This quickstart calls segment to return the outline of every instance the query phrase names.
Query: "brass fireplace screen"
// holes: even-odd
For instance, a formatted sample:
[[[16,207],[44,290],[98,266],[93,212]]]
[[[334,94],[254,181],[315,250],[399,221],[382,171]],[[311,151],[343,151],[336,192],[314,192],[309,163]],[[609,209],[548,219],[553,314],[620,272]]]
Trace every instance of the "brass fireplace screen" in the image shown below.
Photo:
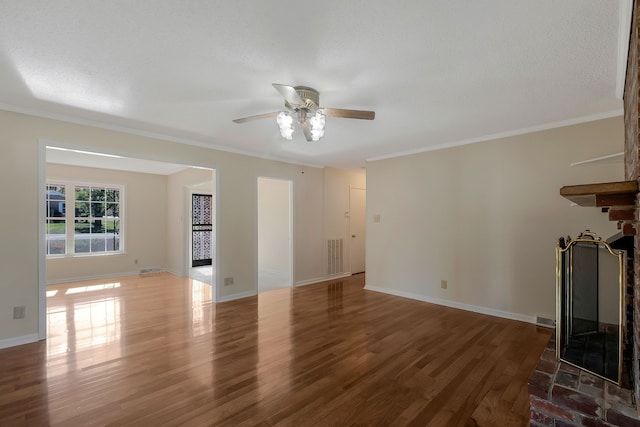
[[[557,267],[556,298],[556,316],[557,322],[556,353],[560,360],[590,372],[609,381],[620,384],[622,367],[622,354],[624,319],[623,303],[625,272],[625,253],[614,249],[595,234],[587,230],[574,239],[560,239],[556,252]]]

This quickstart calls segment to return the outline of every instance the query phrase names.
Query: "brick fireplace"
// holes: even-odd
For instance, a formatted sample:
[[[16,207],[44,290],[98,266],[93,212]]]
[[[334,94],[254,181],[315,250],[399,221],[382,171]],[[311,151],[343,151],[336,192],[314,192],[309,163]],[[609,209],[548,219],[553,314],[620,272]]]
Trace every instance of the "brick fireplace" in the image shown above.
[[[605,380],[589,372],[559,360],[556,356],[556,338],[554,334],[543,353],[529,381],[530,409],[530,426],[640,426],[633,384],[634,368],[638,361],[633,359],[633,350],[635,346],[632,333],[634,314],[633,310],[634,288],[634,248],[630,241],[633,237],[621,237],[621,233],[613,238],[612,247],[627,252],[626,279],[626,328],[624,360],[620,386]]]
[[[556,359],[554,337],[545,350],[529,382],[529,390],[531,398],[531,426],[640,426],[639,408],[640,396],[640,207],[638,188],[640,181],[640,77],[639,72],[640,50],[640,1],[634,1],[624,94],[625,151],[625,185],[635,189],[616,200],[610,196],[605,204],[580,204],[584,206],[599,206],[609,215],[609,219],[617,222],[622,233],[633,238],[634,244],[630,251],[627,272],[627,327],[630,332],[626,342],[625,370],[628,379],[618,386]],[[584,194],[596,198],[597,190]]]
[[[640,57],[640,36],[639,32],[640,18],[640,5],[639,1],[634,1],[627,67],[624,95],[625,150],[624,154],[625,162],[625,179],[636,182],[640,180],[640,91],[640,78],[638,64]],[[635,266],[633,282],[633,298],[631,302],[634,308],[633,329],[633,360],[634,396],[636,402],[640,402],[640,240],[638,232],[640,232],[640,209],[640,198],[637,193],[635,201],[634,230],[634,254]]]
[[[639,39],[640,11],[639,2],[634,1],[628,59],[624,95],[625,150],[624,154],[625,162],[625,179],[638,182],[640,178],[640,92],[640,78],[638,64],[640,57],[640,43]],[[640,206],[640,198],[636,196],[635,213],[634,254],[635,264],[633,305],[635,310],[635,315],[633,321],[633,341],[634,363],[633,369],[635,384],[634,394],[636,402],[640,401],[640,367],[639,363],[640,345],[640,241],[638,232],[640,229],[637,225],[640,221],[638,206]]]

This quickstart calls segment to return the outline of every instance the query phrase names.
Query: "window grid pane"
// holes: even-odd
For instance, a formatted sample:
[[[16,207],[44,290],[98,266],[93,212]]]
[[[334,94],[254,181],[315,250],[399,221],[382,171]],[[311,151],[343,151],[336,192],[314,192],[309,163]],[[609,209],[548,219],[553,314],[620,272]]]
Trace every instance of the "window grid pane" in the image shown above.
[[[110,187],[84,186],[76,186],[75,235],[75,253],[93,253],[116,252],[120,251],[120,189]]]
[[[66,252],[66,196],[64,184],[50,183],[45,186],[45,202],[46,210],[45,231],[46,255],[64,255]]]
[[[61,255],[65,254],[66,246],[66,220],[54,219],[56,220],[47,220],[46,225],[47,232],[46,235],[46,240],[47,254],[54,255]]]
[[[76,186],[75,189],[75,200],[78,201],[89,201],[90,188],[88,187],[82,187]]]

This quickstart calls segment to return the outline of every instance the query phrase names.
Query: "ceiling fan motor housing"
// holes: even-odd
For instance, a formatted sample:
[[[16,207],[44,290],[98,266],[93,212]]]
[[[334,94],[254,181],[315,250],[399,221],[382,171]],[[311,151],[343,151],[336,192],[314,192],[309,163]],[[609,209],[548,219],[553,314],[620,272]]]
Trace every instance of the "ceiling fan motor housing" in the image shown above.
[[[285,106],[292,110],[297,110],[303,108],[312,113],[316,111],[319,107],[319,92],[312,88],[305,86],[295,86],[294,88],[296,92],[305,103],[304,107],[292,105],[287,101],[285,101]]]

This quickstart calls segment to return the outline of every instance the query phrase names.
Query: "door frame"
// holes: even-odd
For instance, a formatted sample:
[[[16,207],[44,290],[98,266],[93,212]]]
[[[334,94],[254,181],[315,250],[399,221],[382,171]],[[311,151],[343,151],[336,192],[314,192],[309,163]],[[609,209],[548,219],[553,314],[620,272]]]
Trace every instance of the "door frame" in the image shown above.
[[[193,263],[193,195],[207,196],[211,197],[214,210],[215,208],[215,198],[212,192],[210,193],[203,191],[193,191],[193,189],[189,188],[189,193],[188,197],[189,201],[189,213],[188,217],[189,219],[188,223],[189,235],[189,245],[187,262],[186,267],[189,269],[194,268]],[[211,248],[212,254],[211,264],[208,265],[214,266],[214,260],[213,253],[215,249],[213,236],[215,236],[215,225],[214,218],[211,218],[212,234]]]
[[[219,179],[218,168],[207,167],[204,169],[210,169],[211,174],[211,178],[214,182],[213,191],[210,193],[213,198],[215,216],[212,220],[213,229],[214,229],[212,244],[212,249],[214,253],[212,258],[213,278],[213,302],[219,302],[221,298],[220,285],[219,253],[220,236],[217,230],[220,215],[218,199],[219,189]],[[184,249],[183,266],[185,276],[190,278],[191,263],[192,255],[191,217],[192,213],[192,194],[196,193],[205,194],[208,192],[195,190],[191,187],[199,185],[194,183],[192,186],[186,185],[183,188],[183,219],[182,223],[183,229],[183,245]]]
[[[348,236],[349,244],[349,269],[351,274],[355,274],[353,266],[353,258],[352,254],[353,250],[352,238],[353,234],[352,225],[354,216],[353,215],[352,207],[351,202],[351,196],[352,190],[360,190],[364,191],[365,197],[365,211],[363,221],[363,226],[365,229],[364,241],[365,247],[365,253],[363,254],[364,260],[364,268],[363,272],[366,272],[366,188],[350,185],[349,186],[349,232]]]

